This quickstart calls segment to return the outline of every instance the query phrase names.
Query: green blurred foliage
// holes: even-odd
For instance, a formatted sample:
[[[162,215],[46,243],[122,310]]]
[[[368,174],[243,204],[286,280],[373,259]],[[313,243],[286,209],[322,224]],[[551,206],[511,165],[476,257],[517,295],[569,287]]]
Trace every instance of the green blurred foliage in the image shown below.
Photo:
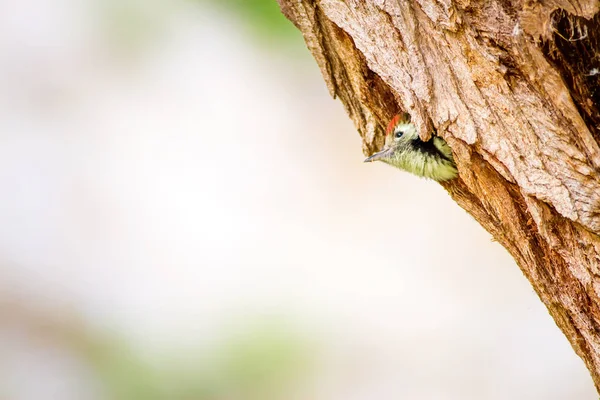
[[[179,6],[168,2],[155,2],[149,3],[142,0],[104,0],[93,3],[96,10],[96,15],[99,25],[103,27],[105,38],[114,50],[120,51],[124,57],[133,58],[150,46],[155,46],[161,39],[166,28],[169,14]],[[237,19],[236,24],[249,32],[258,43],[270,47],[276,47],[279,52],[283,48],[296,53],[306,54],[302,35],[282,13],[276,0],[181,0],[196,5],[204,5],[223,12]]]
[[[166,398],[163,382],[163,377],[159,371],[141,358],[140,354],[136,354],[126,342],[113,337],[109,338],[96,336],[91,332],[87,332],[86,342],[87,346],[84,355],[109,398],[116,400],[130,400],[134,399],[157,400]]]
[[[141,44],[145,43],[151,35],[149,33],[158,22],[149,15],[143,8],[126,1],[119,2],[114,0],[108,0],[97,4],[98,10],[98,14],[105,28],[104,30],[110,37],[112,44],[129,51],[139,48]]]
[[[110,47],[111,51],[116,52],[124,59],[134,59],[149,48],[155,47],[164,35],[168,22],[168,14],[174,10],[174,6],[163,2],[156,2],[148,3],[141,0],[103,0],[91,2],[97,22],[102,29],[103,38]]]
[[[301,34],[287,18],[282,13],[276,0],[195,0],[200,1],[209,2],[221,8],[238,15],[245,23],[248,28],[262,41],[271,44],[302,45],[303,43]]]
[[[309,368],[311,355],[315,352],[294,332],[284,326],[274,323],[264,323],[244,328],[241,332],[229,335],[215,354],[215,364],[220,376],[226,378],[227,385],[232,387],[246,399],[266,400],[284,397],[287,388],[299,377],[304,375]]]
[[[110,399],[119,400],[222,400],[288,400],[296,387],[310,375],[315,365],[316,350],[302,337],[293,330],[278,322],[259,321],[254,323],[238,326],[233,330],[225,332],[210,348],[189,348],[176,350],[159,362],[147,360],[144,355],[136,351],[124,340],[101,338],[92,335],[87,337],[84,354]]]

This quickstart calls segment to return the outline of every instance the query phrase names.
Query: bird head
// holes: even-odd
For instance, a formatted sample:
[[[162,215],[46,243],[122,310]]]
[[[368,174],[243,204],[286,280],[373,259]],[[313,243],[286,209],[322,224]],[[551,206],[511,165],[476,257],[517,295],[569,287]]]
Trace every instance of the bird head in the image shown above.
[[[386,162],[394,158],[398,151],[405,148],[412,141],[416,139],[420,140],[415,126],[410,123],[411,119],[409,113],[395,115],[387,126],[384,145],[382,150],[372,155],[363,161],[365,162],[382,161]]]
[[[439,181],[454,179],[458,174],[450,147],[441,137],[435,136],[430,140],[425,142],[420,139],[415,125],[411,123],[410,114],[404,113],[393,118],[387,126],[383,149],[364,160],[366,162],[381,161],[419,176]]]

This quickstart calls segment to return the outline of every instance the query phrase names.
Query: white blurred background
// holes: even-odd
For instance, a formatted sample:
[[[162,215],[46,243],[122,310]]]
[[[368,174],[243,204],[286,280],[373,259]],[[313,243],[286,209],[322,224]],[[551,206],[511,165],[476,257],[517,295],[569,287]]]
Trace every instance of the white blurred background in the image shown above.
[[[509,255],[434,182],[423,181],[382,164],[362,164],[361,141],[339,102],[331,99],[298,31],[279,14],[275,0],[184,1],[100,0],[0,0],[0,356],[0,400],[68,399],[345,400],[400,399],[597,399],[590,377]]]

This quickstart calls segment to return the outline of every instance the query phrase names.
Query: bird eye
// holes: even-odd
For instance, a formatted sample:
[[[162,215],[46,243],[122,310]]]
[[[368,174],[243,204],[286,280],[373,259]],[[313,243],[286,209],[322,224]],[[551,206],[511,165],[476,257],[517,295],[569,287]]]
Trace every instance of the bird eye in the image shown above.
[[[403,132],[399,130],[400,131],[396,131],[395,134],[395,138],[400,138],[403,134]]]

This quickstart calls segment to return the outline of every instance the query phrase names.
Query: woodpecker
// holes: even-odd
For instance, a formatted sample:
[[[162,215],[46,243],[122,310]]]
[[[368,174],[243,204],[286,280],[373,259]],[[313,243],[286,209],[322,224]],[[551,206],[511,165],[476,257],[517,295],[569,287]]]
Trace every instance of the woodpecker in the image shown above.
[[[458,174],[451,150],[445,140],[438,136],[434,136],[431,140],[425,142],[421,140],[414,124],[410,123],[410,115],[406,113],[402,115],[396,115],[390,122],[387,128],[384,146],[382,150],[365,159],[364,162],[382,161],[386,163],[409,172],[415,175],[439,181],[446,181],[456,178]]]

